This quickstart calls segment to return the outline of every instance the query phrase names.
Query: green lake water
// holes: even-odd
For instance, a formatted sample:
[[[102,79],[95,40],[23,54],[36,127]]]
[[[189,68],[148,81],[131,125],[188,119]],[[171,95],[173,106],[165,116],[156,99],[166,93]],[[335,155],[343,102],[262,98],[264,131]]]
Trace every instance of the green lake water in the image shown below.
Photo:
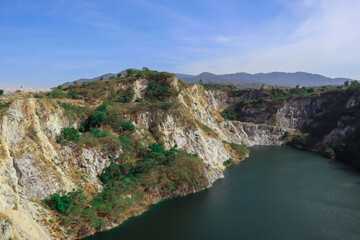
[[[330,240],[360,240],[360,173],[347,165],[327,159],[312,153],[296,150],[289,147],[251,147],[250,158],[238,165],[228,168],[225,173],[225,178],[214,183],[213,187],[199,193],[180,198],[168,200],[154,206],[146,213],[138,217],[131,219],[115,229],[88,237],[86,240],[146,240],[150,239],[165,240],[198,240],[202,239],[211,240],[295,240],[299,239]]]

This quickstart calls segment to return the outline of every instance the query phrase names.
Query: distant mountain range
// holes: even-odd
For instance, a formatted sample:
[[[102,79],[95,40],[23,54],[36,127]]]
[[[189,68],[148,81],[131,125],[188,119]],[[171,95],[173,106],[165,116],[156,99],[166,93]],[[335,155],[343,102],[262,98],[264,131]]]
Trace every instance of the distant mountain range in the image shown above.
[[[177,73],[176,76],[181,80],[190,83],[197,83],[201,80],[205,83],[211,82],[212,83],[234,83],[236,87],[243,88],[256,88],[261,86],[262,84],[276,86],[284,86],[295,87],[296,85],[309,87],[311,86],[334,85],[339,85],[343,84],[346,80],[352,81],[352,79],[346,78],[329,78],[318,74],[314,74],[303,72],[288,73],[282,72],[260,73],[255,74],[251,74],[243,72],[230,74],[223,74],[219,75],[212,73],[204,72],[198,75],[192,75]],[[94,78],[88,79],[84,78],[71,82],[67,82],[61,85],[66,86],[73,85],[73,82],[86,82],[98,80],[102,78],[104,79],[108,79],[113,76],[117,76],[118,73],[115,74],[113,73],[108,73]],[[126,70],[119,72],[122,75],[126,73]]]
[[[261,73],[253,74],[246,73],[242,72],[238,73],[217,75],[209,72],[205,72],[195,76],[184,74],[176,74],[178,78],[186,82],[192,83],[196,83],[200,81],[200,79],[205,83],[209,82],[216,83],[234,83],[237,87],[242,88],[255,88],[260,86],[263,84],[275,86],[285,86],[294,87],[297,85],[309,87],[311,86],[334,85],[339,85],[343,84],[347,80],[351,81],[353,79],[345,78],[329,78],[318,74],[314,74],[303,72],[288,73],[282,72]]]

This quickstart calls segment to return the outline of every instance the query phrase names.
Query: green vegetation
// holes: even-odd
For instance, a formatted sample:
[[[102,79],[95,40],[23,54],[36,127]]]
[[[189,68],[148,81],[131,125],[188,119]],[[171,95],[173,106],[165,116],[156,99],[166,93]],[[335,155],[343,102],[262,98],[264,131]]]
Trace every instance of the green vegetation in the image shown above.
[[[87,118],[80,128],[80,130],[84,132],[85,131],[89,131],[93,128],[96,128],[101,126],[101,124],[105,123],[107,119],[107,117],[105,113],[101,111],[97,111],[89,116],[89,118]]]
[[[232,97],[243,97],[243,100],[230,106],[225,109],[220,113],[225,120],[237,120],[242,121],[242,117],[246,116],[245,111],[250,108],[257,108],[265,110],[273,119],[276,113],[281,106],[283,106],[284,102],[292,99],[299,98],[309,98],[319,96],[323,94],[327,94],[333,92],[340,93],[344,91],[343,86],[322,86],[320,87],[310,87],[282,88],[272,88],[252,89],[237,89],[227,92]]]
[[[64,92],[60,89],[56,89],[48,93],[48,96],[51,98],[67,98],[68,96],[68,94]]]
[[[131,87],[130,87],[125,90],[124,89],[120,89],[119,92],[120,96],[118,97],[118,101],[123,103],[127,103],[131,102],[133,98],[135,93],[133,88]]]
[[[317,114],[311,122],[304,128],[303,133],[298,133],[298,136],[292,140],[291,144],[297,147],[307,149],[311,149],[323,140],[322,139],[341,124],[343,126],[352,126],[355,130],[349,133],[347,137],[342,140],[338,145],[332,148],[326,146],[323,151],[324,155],[333,158],[335,157],[340,160],[354,162],[358,159],[360,159],[360,113],[360,106],[358,105],[345,107],[351,97],[358,97],[360,94],[360,87],[358,83],[351,83],[353,82],[344,84],[345,89],[338,91],[338,94],[333,96],[333,100],[330,105],[325,106],[323,110]]]
[[[44,97],[44,96],[37,94],[35,94],[34,97],[39,99],[43,99]]]
[[[149,81],[148,87],[145,94],[146,99],[153,101],[162,101],[169,98],[171,95],[170,89],[169,86],[163,85],[155,81],[151,81],[150,83]]]
[[[87,198],[82,191],[76,191],[60,194],[54,194],[43,201],[51,209],[59,213],[61,222],[63,224],[70,229],[72,229],[72,233],[79,237],[88,233],[93,229],[99,231],[104,229],[108,222],[117,222],[132,214],[130,209],[143,208],[148,205],[146,195],[149,194],[159,194],[173,197],[180,196],[193,190],[199,190],[206,187],[208,183],[203,171],[204,165],[201,159],[197,157],[180,150],[173,149],[165,150],[162,144],[153,143],[147,148],[138,148],[133,154],[139,160],[135,161],[119,159],[114,160],[110,166],[104,169],[100,177],[104,185],[103,191],[92,198]],[[127,139],[127,144],[131,144],[131,140]]]
[[[335,157],[335,152],[333,148],[327,147],[324,152],[330,156],[331,157]]]
[[[196,125],[206,133],[207,133],[208,136],[213,137],[218,137],[218,134],[215,133],[214,130],[209,127],[198,120],[195,120]]]
[[[107,131],[102,131],[99,129],[92,128],[90,132],[91,135],[96,138],[103,138],[109,135]]]
[[[4,92],[1,88],[0,90],[0,95],[1,97],[4,93]]]
[[[222,117],[226,120],[233,120],[237,119],[237,114],[235,110],[235,107],[233,106],[231,106],[227,108],[220,113]]]
[[[65,140],[75,142],[75,143],[79,141],[80,137],[80,134],[78,130],[72,127],[70,128],[63,128],[61,131],[60,137]]]
[[[1,120],[3,115],[6,111],[8,108],[10,104],[8,103],[3,103],[1,100],[0,102],[0,122]]]
[[[32,124],[28,129],[27,135],[29,135],[27,136],[33,140],[33,141],[38,142],[39,140],[38,134],[34,126]]]
[[[117,78],[111,78],[107,80],[101,80],[89,82],[79,83],[66,87],[57,88],[47,95],[51,98],[62,98],[83,99],[89,102],[95,102],[99,100],[106,100],[114,102],[129,103],[131,102],[134,96],[134,90],[131,84],[136,80],[143,77],[149,81],[148,88],[146,89],[145,96],[146,100],[151,102],[158,101],[169,101],[172,97],[176,97],[180,91],[176,90],[171,84],[171,79],[175,77],[174,74],[163,72],[152,71],[145,67],[141,70],[128,69],[125,76],[118,75]],[[129,87],[123,87],[131,85]],[[140,98],[139,100],[136,102],[140,102]]]
[[[236,155],[239,156],[240,159],[244,159],[249,154],[249,150],[244,144],[240,144],[230,143],[231,148],[235,151]]]
[[[59,101],[57,102],[64,110],[65,115],[69,120],[74,121],[75,121],[79,119],[85,119],[90,110],[89,111],[89,107],[82,107],[74,105],[73,104]]]
[[[233,164],[233,160],[230,158],[229,159],[223,162],[224,167],[225,166],[229,166]]]
[[[231,84],[225,84],[209,83],[203,83],[202,80],[199,83],[199,85],[203,86],[205,90],[216,90],[229,91],[233,91],[237,89],[234,84],[230,83]]]
[[[245,159],[249,154],[249,149],[243,144],[239,144],[231,143],[224,141],[223,140],[223,145],[224,145],[226,149],[230,150],[230,155],[233,157],[223,162],[224,167],[225,166],[229,166],[239,162]]]
[[[119,128],[120,132],[129,131],[133,131],[135,130],[135,126],[129,121],[124,121],[120,120],[119,123]]]

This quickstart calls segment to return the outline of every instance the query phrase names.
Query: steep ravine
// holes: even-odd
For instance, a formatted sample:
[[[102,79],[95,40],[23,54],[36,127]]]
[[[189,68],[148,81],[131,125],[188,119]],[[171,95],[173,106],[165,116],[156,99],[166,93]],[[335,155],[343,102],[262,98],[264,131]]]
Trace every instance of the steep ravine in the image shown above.
[[[53,220],[53,214],[39,201],[60,190],[69,191],[82,185],[85,193],[89,195],[101,190],[101,183],[98,178],[104,167],[110,165],[110,158],[114,158],[121,154],[121,148],[111,154],[103,152],[101,148],[82,148],[71,145],[63,145],[56,139],[64,127],[78,127],[80,123],[68,118],[57,101],[53,99],[42,99],[34,98],[29,94],[8,99],[9,105],[1,120],[0,131],[0,154],[1,158],[0,167],[0,239],[63,239],[76,237],[71,235],[66,235],[64,228]],[[249,146],[258,145],[279,145],[283,143],[285,131],[293,131],[294,124],[247,123],[238,121],[224,121],[219,114],[218,110],[223,108],[227,103],[213,91],[205,91],[200,85],[193,85],[183,89],[178,99],[182,114],[178,116],[176,112],[168,113],[162,110],[141,112],[133,122],[136,127],[136,134],[147,140],[147,133],[157,134],[160,140],[164,143],[166,148],[170,148],[177,144],[178,149],[183,149],[202,158],[207,167],[205,171],[210,186],[216,180],[223,177],[224,162],[233,156],[230,150],[225,146],[224,142],[242,144]],[[141,97],[146,81],[140,79],[134,83],[136,98]],[[196,126],[188,125],[184,115],[196,120]],[[150,204],[168,197],[159,195],[153,197]],[[285,122],[287,117],[286,113],[278,117],[281,122]],[[133,212],[139,213],[147,208]],[[107,227],[114,227],[112,223]]]

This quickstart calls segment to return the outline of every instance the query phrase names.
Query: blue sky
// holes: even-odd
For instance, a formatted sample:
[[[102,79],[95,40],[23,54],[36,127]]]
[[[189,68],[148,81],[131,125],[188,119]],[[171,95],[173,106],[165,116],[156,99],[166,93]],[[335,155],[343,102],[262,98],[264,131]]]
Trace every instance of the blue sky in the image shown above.
[[[152,69],[193,74],[197,74],[206,71],[217,73],[247,72],[254,73],[260,72],[283,71],[289,72],[302,71],[317,73],[332,77],[340,76],[360,79],[360,30],[360,1],[356,0],[214,0],[188,0],[176,1],[154,0],[26,0],[0,0],[0,86],[27,86],[50,87],[83,77],[92,77],[111,72],[118,72],[130,67],[139,68],[146,66]]]

